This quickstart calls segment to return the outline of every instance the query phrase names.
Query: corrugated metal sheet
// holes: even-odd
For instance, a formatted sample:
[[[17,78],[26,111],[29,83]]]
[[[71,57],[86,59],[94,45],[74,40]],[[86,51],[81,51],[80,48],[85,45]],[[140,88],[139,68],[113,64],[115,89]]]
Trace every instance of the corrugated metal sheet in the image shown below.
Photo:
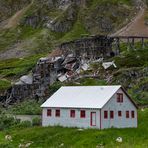
[[[114,85],[112,86],[74,86],[62,87],[55,93],[44,103],[40,106],[43,107],[54,107],[71,108],[102,108],[114,94],[122,86],[118,85]]]

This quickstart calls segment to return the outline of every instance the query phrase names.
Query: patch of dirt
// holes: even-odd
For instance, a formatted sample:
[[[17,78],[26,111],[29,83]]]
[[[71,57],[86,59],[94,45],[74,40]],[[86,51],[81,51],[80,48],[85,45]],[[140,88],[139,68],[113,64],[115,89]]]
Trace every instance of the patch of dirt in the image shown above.
[[[4,21],[4,22],[1,23],[0,27],[3,29],[7,29],[16,27],[19,23],[20,20],[25,13],[32,4],[33,3],[30,4],[17,12],[10,18],[9,19]]]
[[[21,58],[26,56],[29,55],[29,51],[24,50],[25,44],[27,43],[23,42],[20,42],[16,43],[8,49],[4,51],[0,51],[0,60],[3,60],[13,58]],[[18,25],[20,20],[25,13],[33,3],[33,0],[30,4],[17,12],[10,18],[0,23],[0,29],[6,29],[18,27],[16,26]]]
[[[131,22],[124,27],[119,30],[115,33],[110,36],[148,36],[148,26],[146,25],[145,24],[145,20],[144,20],[146,13],[146,12],[145,8],[141,8],[137,15],[136,14],[135,18],[132,19]]]
[[[27,51],[22,48],[24,46],[22,45],[26,43],[19,42],[21,43],[17,43],[12,46],[12,47],[5,51],[1,51],[0,54],[0,60],[10,59],[13,58],[22,58],[26,56],[30,55],[29,51]]]
[[[63,53],[63,51],[59,49],[56,49],[52,51],[48,56],[49,57],[57,57],[62,55]]]

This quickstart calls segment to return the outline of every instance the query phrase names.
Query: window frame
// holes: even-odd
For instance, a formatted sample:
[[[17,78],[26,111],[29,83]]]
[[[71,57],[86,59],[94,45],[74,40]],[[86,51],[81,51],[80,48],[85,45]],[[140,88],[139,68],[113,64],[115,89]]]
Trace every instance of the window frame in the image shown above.
[[[135,111],[133,109],[131,112],[131,118],[135,118]]]
[[[75,118],[75,110],[70,110],[70,116],[71,118]]]
[[[126,111],[126,118],[129,119],[130,118],[129,111]]]
[[[53,116],[52,115],[52,110],[51,109],[47,109],[47,117]]]
[[[80,113],[80,118],[85,118],[86,116],[86,111],[85,110],[81,110]]]
[[[114,111],[112,109],[110,112],[110,119],[114,119]]]
[[[104,119],[108,119],[108,111],[106,109],[104,112]]]
[[[56,109],[55,112],[55,117],[60,117],[60,109]]]
[[[117,103],[123,103],[123,93],[117,93]]]
[[[118,117],[122,117],[122,111],[120,109],[118,112]]]

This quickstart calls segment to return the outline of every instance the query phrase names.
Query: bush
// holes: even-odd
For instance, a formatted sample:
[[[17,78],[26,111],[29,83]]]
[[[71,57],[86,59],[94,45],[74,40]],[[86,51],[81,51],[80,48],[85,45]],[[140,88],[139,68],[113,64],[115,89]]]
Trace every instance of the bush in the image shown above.
[[[20,128],[25,128],[33,126],[31,125],[33,124],[29,121],[23,121],[21,122],[16,126]]]
[[[37,117],[32,120],[32,124],[33,126],[37,126],[41,125],[41,118]]]
[[[11,145],[13,144],[7,143],[1,143],[0,146],[0,148],[13,148],[15,147]]]
[[[0,130],[8,129],[9,128],[14,126],[15,125],[19,124],[20,122],[20,120],[16,119],[13,117],[9,117],[3,114],[1,115],[0,116]]]
[[[13,105],[7,110],[8,112],[9,114],[9,112],[16,115],[40,115],[41,113],[41,109],[40,105],[42,104],[42,100],[39,100],[37,103],[37,101],[32,99],[32,100],[27,99],[25,100],[24,101],[19,103],[20,104]]]

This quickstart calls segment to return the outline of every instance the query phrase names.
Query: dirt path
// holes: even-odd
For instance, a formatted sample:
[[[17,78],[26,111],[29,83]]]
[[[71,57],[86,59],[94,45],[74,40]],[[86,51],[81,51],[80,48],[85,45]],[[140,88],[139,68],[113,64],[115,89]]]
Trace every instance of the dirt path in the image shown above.
[[[115,33],[110,36],[148,36],[148,26],[146,25],[145,24],[145,20],[144,20],[146,13],[146,8],[144,7],[142,8],[141,8],[137,15],[136,16],[136,17],[131,20],[131,22],[124,27],[119,30]]]
[[[13,15],[12,17],[5,21],[3,28],[4,29],[12,28],[16,27],[19,23],[19,22],[22,17],[32,4],[34,2],[32,1],[29,5],[20,10]]]
[[[29,55],[30,54],[29,51],[25,50],[24,50],[27,45],[31,44],[31,43],[30,39],[29,41],[23,41],[15,43],[10,47],[6,50],[2,51],[0,51],[0,60],[3,60],[13,58],[21,58]],[[0,29],[6,29],[18,27],[16,26],[19,24],[20,20],[22,17],[30,7],[33,3],[35,1],[31,0],[33,1],[27,6],[15,13],[13,16],[8,19],[4,21],[0,24]]]

